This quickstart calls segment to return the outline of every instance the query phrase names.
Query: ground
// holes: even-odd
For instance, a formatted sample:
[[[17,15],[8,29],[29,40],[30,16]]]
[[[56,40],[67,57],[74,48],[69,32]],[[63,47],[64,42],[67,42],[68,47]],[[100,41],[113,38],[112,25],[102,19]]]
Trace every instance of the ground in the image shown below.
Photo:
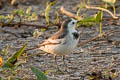
[[[23,64],[22,64],[17,68],[21,69],[17,71],[16,77],[17,76],[24,79],[25,80],[35,80],[36,78],[34,74],[32,72],[30,68],[32,66],[36,67],[42,71],[44,72],[48,70],[48,72],[47,76],[48,80],[88,80],[88,75],[86,74],[90,74],[95,71],[99,71],[104,72],[109,70],[114,69],[119,73],[120,71],[120,48],[119,44],[120,36],[119,37],[120,32],[116,32],[111,36],[106,38],[102,38],[91,42],[86,44],[83,46],[78,47],[70,54],[65,56],[65,61],[67,65],[67,72],[65,71],[61,72],[63,73],[58,73],[57,74],[53,56],[52,54],[46,55],[42,53],[45,53],[38,50],[34,50],[27,52],[25,56],[20,59],[22,61],[24,60]],[[23,26],[16,28],[6,26],[4,27],[0,27],[0,29],[8,31],[17,35],[16,37],[15,35],[5,32],[0,32],[1,48],[6,48],[7,45],[9,45],[8,51],[9,49],[8,55],[10,56],[15,52],[21,47],[22,47],[25,42],[28,41],[28,48],[34,47],[34,46],[39,44],[40,43],[48,37],[53,34],[59,30],[54,26],[53,26],[46,31],[38,38],[33,38],[32,34],[36,28],[37,27],[27,26]],[[47,0],[35,0],[37,1],[31,0],[25,0],[22,2],[19,1],[18,8],[21,7],[25,7],[32,6],[34,11],[38,13],[41,11],[39,10],[44,10]],[[86,27],[80,26],[82,27],[79,27],[78,31],[81,32],[80,42],[87,40],[94,37],[98,35],[99,33],[97,30],[96,26],[90,27]],[[58,0],[56,4],[55,5],[58,10],[62,6],[69,11],[73,13],[74,13],[78,10],[77,9],[76,5],[82,1],[80,0]],[[109,30],[115,30],[120,29],[119,25],[120,21],[118,20],[112,20],[110,21],[103,21],[103,32]],[[11,6],[10,4],[6,5],[4,3],[4,7],[0,10],[1,15],[3,13],[11,13],[12,10],[16,8],[16,7]],[[96,12],[98,11],[94,10],[87,10],[85,9],[80,11],[80,15],[92,15]],[[64,70],[66,68],[63,64],[62,59],[59,55],[57,58],[57,62],[60,68],[60,69]],[[44,16],[43,18],[39,16],[39,20],[35,22],[31,22],[34,24],[46,24]],[[91,3],[96,5],[99,4],[103,4],[99,2],[101,1],[95,2],[95,0],[94,1],[90,1]],[[51,12],[51,16],[54,16],[55,14],[54,10],[52,8]],[[120,6],[117,6],[117,15],[119,15],[120,11],[119,13]],[[104,17],[112,17],[106,13],[105,12]],[[120,75],[114,79],[115,80],[119,80],[120,76]],[[3,57],[4,61],[6,61],[7,57]],[[119,1],[115,4],[118,5]],[[64,14],[63,17],[67,17]],[[42,14],[43,13],[39,14],[42,15]]]

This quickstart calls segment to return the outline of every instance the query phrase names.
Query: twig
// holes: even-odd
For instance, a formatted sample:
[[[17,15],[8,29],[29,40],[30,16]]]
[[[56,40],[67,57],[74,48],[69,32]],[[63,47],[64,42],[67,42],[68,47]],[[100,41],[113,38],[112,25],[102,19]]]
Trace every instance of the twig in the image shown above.
[[[91,42],[103,37],[108,37],[112,35],[110,34],[113,34],[115,32],[120,32],[120,30],[111,30],[104,32],[102,35],[102,37],[99,36],[101,35],[98,35],[85,41],[81,42],[80,43],[78,46],[78,47],[83,46],[88,43]]]
[[[44,25],[39,25],[33,24],[21,23],[21,25],[27,26],[31,26],[35,27],[48,29],[48,27]]]
[[[90,7],[86,5],[86,8],[89,9],[95,9],[102,10],[108,13],[113,17],[111,18],[105,18],[104,16],[103,21],[105,19],[106,20],[117,19],[119,18],[115,16],[112,14],[113,13],[108,10],[103,8],[97,7]],[[61,7],[60,9],[61,13],[73,18],[78,18],[76,19],[81,20],[84,19],[80,17],[75,15],[75,14],[72,13],[64,9],[64,7]]]
[[[84,19],[80,17],[75,15],[72,13],[64,9],[64,7],[61,7],[60,9],[61,13],[73,18],[75,18],[79,20],[80,20]]]
[[[0,28],[0,32],[8,33],[14,35],[16,37],[20,37],[18,35],[10,31],[5,30]]]
[[[106,9],[98,7],[89,6],[85,5],[85,8],[90,9],[102,10],[102,11],[106,12],[111,15],[114,19],[118,19],[118,17],[114,15],[113,14],[113,13]]]
[[[31,24],[25,23],[19,23],[21,24],[17,23],[9,23],[7,24],[0,22],[1,25],[2,23],[2,26],[6,26],[10,27],[16,25],[27,26],[31,26],[40,28],[44,28],[47,29],[49,27],[42,25]]]

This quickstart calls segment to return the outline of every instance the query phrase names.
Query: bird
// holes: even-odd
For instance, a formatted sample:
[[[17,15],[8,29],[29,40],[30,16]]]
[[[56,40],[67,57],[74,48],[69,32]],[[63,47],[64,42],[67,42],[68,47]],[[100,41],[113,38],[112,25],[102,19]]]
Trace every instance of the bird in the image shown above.
[[[72,52],[76,47],[79,41],[79,34],[77,30],[76,31],[76,26],[78,21],[75,19],[71,18],[66,20],[61,24],[60,30],[59,28],[59,31],[58,31],[49,38],[48,39],[43,41],[40,45],[39,49],[47,53],[50,53],[54,55],[55,63],[57,64],[56,60],[56,56],[62,56],[63,58],[63,62],[64,60],[64,56]]]
[[[47,53],[53,54],[54,56],[55,62],[57,66],[56,56],[62,56],[62,58],[64,62],[65,65],[64,57],[66,57],[64,56],[72,52],[76,47],[79,41],[79,34],[77,30],[76,31],[76,26],[78,22],[76,19],[70,18],[68,19],[67,19],[64,21],[63,22],[61,25],[60,29],[54,34],[52,36],[45,40],[41,43],[37,47],[26,50],[26,51],[34,49],[36,49],[36,48],[41,50]]]

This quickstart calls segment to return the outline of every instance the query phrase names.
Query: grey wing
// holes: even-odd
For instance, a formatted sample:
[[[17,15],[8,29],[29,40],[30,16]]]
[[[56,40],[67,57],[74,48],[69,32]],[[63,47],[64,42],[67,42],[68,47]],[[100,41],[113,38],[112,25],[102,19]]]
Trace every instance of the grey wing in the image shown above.
[[[66,31],[58,31],[58,32],[54,34],[54,35],[49,38],[53,39],[61,39],[65,38],[68,32]]]
[[[44,42],[39,45],[41,46],[50,45],[61,44],[62,43],[62,39],[50,39],[52,38],[45,40]]]
[[[67,34],[67,32],[59,31],[56,33],[51,37],[44,41],[41,45],[41,46],[48,45],[63,44],[66,42],[65,38]]]

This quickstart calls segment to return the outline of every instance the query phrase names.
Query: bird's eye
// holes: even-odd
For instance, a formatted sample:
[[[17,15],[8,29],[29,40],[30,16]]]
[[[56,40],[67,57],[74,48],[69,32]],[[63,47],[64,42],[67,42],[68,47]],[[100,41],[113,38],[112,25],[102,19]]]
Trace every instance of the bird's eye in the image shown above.
[[[75,24],[75,22],[72,22],[72,24]]]

